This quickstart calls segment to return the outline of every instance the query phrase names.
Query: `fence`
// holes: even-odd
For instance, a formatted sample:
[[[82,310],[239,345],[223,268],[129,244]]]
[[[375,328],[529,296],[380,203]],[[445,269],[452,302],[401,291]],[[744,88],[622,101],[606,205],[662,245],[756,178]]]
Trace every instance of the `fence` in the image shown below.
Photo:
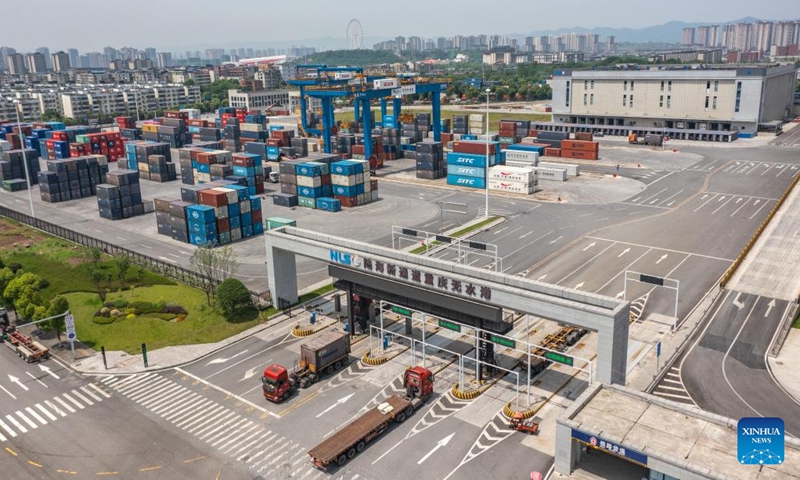
[[[92,248],[98,248],[108,255],[113,255],[121,253],[127,254],[132,264],[145,268],[153,272],[194,287],[202,289],[210,281],[214,284],[218,282],[187,268],[146,255],[139,252],[115,245],[52,223],[14,210],[0,205],[0,216],[22,223],[48,234],[58,237],[77,244]],[[256,306],[263,307],[270,305],[269,292],[259,293],[251,291],[251,296]]]

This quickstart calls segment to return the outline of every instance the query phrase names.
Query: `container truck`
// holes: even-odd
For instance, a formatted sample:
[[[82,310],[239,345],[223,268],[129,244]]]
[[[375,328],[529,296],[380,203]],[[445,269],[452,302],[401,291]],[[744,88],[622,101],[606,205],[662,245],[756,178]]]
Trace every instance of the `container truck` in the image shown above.
[[[301,345],[301,352],[299,361],[295,363],[294,367],[290,370],[283,366],[276,364],[271,365],[265,369],[262,378],[262,387],[265,398],[276,403],[287,400],[298,387],[304,389],[319,380],[321,374],[330,374],[348,364],[351,350],[350,337],[349,333],[337,330],[331,330]]]
[[[324,471],[333,465],[342,466],[365,448],[367,444],[388,429],[392,422],[401,423],[412,414],[418,408],[427,401],[433,392],[434,376],[430,370],[419,366],[406,369],[403,375],[403,385],[406,390],[404,395],[396,394],[390,397],[383,403],[368,411],[309,451],[312,463],[318,468]]]

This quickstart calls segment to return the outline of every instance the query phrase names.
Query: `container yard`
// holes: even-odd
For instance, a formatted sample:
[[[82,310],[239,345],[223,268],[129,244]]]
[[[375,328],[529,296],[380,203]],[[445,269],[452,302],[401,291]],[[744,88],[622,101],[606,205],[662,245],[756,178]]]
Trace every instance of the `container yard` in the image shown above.
[[[139,172],[131,170],[117,170],[106,174],[107,184],[100,184],[96,186],[98,206],[100,217],[112,220],[119,220],[139,215],[143,215],[145,211],[139,181]]]
[[[105,156],[101,155],[88,156],[47,161],[47,171],[39,172],[38,179],[42,201],[50,203],[56,203],[94,196],[98,185],[107,183],[108,164]]]

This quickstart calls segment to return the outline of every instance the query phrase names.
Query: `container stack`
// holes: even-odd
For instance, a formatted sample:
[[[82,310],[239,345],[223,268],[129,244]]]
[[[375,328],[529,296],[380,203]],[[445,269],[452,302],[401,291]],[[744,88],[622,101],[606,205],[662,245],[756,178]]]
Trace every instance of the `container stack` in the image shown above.
[[[333,192],[331,184],[331,174],[329,165],[321,162],[304,162],[296,164],[296,189],[298,197],[298,205],[302,207],[311,208],[317,208],[317,199],[324,198],[331,198]]]
[[[520,142],[522,138],[527,136],[529,131],[530,123],[529,121],[515,120],[501,120],[499,126],[499,142],[504,146]]]
[[[187,112],[165,112],[166,117],[159,119],[159,124],[157,128],[157,141],[167,143],[170,148],[181,148],[186,142],[187,132],[186,123]]]
[[[430,180],[442,178],[446,175],[446,165],[444,159],[444,152],[442,142],[422,142],[417,144],[416,151],[416,177]]]
[[[535,169],[531,167],[526,168],[522,167],[496,166],[489,168],[488,176],[489,180],[489,189],[492,190],[516,193],[527,195],[535,193],[538,182],[537,174]]]
[[[256,154],[244,153],[232,154],[232,169],[233,177],[239,177],[243,179],[243,184],[247,186],[250,195],[264,194],[264,180],[271,172],[271,167],[264,167],[261,156]],[[229,178],[230,180],[239,181],[239,178]]]
[[[499,164],[500,145],[496,142],[489,142],[488,147],[488,166],[487,162],[487,143],[476,141],[453,141],[453,152],[448,153],[446,162],[447,168],[447,183],[451,185],[482,189],[486,189],[486,168]]]
[[[102,155],[89,156],[47,161],[47,170],[39,173],[38,178],[42,200],[49,203],[55,203],[94,196],[96,192],[96,185],[107,183],[108,166],[106,157]]]
[[[469,119],[468,128],[469,132],[464,133],[479,134],[485,134],[485,127],[486,129],[484,114],[469,114],[468,119]]]
[[[70,145],[71,156],[78,156],[96,154],[105,155],[109,162],[115,162],[121,158],[125,158],[124,144],[120,133],[114,132],[103,132],[99,133],[93,133],[76,135],[76,142]]]
[[[400,130],[386,125],[386,122],[381,130],[381,140],[384,156],[384,160],[394,160],[398,158],[398,154],[400,142]],[[394,124],[393,117],[389,126]]]
[[[131,170],[118,170],[107,174],[107,184],[100,184],[96,186],[97,199],[100,217],[112,220],[118,220],[144,214],[144,208],[139,181],[139,172]]]
[[[172,201],[162,198],[156,198],[154,201],[156,213],[157,227],[158,233],[172,238],[185,243],[189,243],[189,234],[187,220],[187,208],[193,204],[179,200]]]
[[[597,160],[599,151],[599,143],[595,141],[577,140],[563,140],[561,143],[561,156],[565,158],[573,158],[591,160]]]
[[[229,152],[234,153],[239,151],[240,145],[240,139],[241,135],[240,122],[239,118],[232,116],[224,117],[230,114],[223,114],[223,129],[224,133],[223,138],[224,149]]]
[[[342,207],[351,208],[357,206],[364,205],[378,200],[378,184],[377,180],[370,180],[369,163],[365,161],[351,160],[345,160],[342,161],[330,163],[331,180],[333,192],[333,198],[340,201]]]
[[[162,155],[149,155],[147,158],[147,163],[138,163],[140,178],[161,183],[177,180],[176,163],[168,162],[166,156]]]
[[[469,134],[469,115],[454,115],[452,119],[452,134]]]
[[[40,171],[39,152],[32,149],[23,150],[7,150],[2,152],[2,161],[0,161],[0,181],[3,182],[3,188],[12,191],[17,191],[27,188],[25,185],[26,172],[23,157],[27,158],[28,172],[28,176],[31,185],[38,183],[38,174]],[[22,180],[21,184],[14,180]],[[7,187],[5,182],[10,182]],[[14,190],[9,189],[14,188]]]
[[[130,141],[125,144],[125,154],[128,169],[140,172],[142,179],[157,181],[170,181],[176,179],[176,167],[172,163],[170,145],[165,142],[157,143],[141,141]],[[162,157],[164,166],[162,168]],[[154,173],[157,175],[150,175]]]

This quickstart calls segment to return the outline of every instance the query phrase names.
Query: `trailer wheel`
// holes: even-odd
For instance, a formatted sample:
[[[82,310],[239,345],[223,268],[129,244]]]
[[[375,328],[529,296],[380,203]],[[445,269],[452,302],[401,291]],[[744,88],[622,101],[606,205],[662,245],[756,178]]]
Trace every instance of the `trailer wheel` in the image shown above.
[[[342,366],[342,362],[340,361],[336,361],[334,367],[335,370],[339,370]]]
[[[313,373],[309,375],[310,382],[312,383],[312,384],[317,382],[319,379],[319,375],[315,373]]]
[[[357,452],[359,452],[359,453],[363,451],[365,447],[365,442],[362,440],[357,443],[356,448]]]
[[[348,459],[346,454],[341,454],[337,459],[337,463],[340,468],[346,464]]]
[[[311,380],[307,377],[303,377],[300,381],[300,387],[303,389],[307,388],[310,386],[311,382]]]
[[[325,369],[325,373],[328,375],[332,374],[334,371],[334,365],[330,365]]]
[[[352,459],[355,456],[357,452],[355,447],[352,447],[348,450],[347,455],[348,459]]]
[[[404,422],[406,418],[406,414],[404,410],[403,412],[400,412],[395,418],[396,423],[402,423]]]
[[[414,411],[413,407],[409,406],[405,408],[405,411],[406,417],[410,417],[413,413]]]

